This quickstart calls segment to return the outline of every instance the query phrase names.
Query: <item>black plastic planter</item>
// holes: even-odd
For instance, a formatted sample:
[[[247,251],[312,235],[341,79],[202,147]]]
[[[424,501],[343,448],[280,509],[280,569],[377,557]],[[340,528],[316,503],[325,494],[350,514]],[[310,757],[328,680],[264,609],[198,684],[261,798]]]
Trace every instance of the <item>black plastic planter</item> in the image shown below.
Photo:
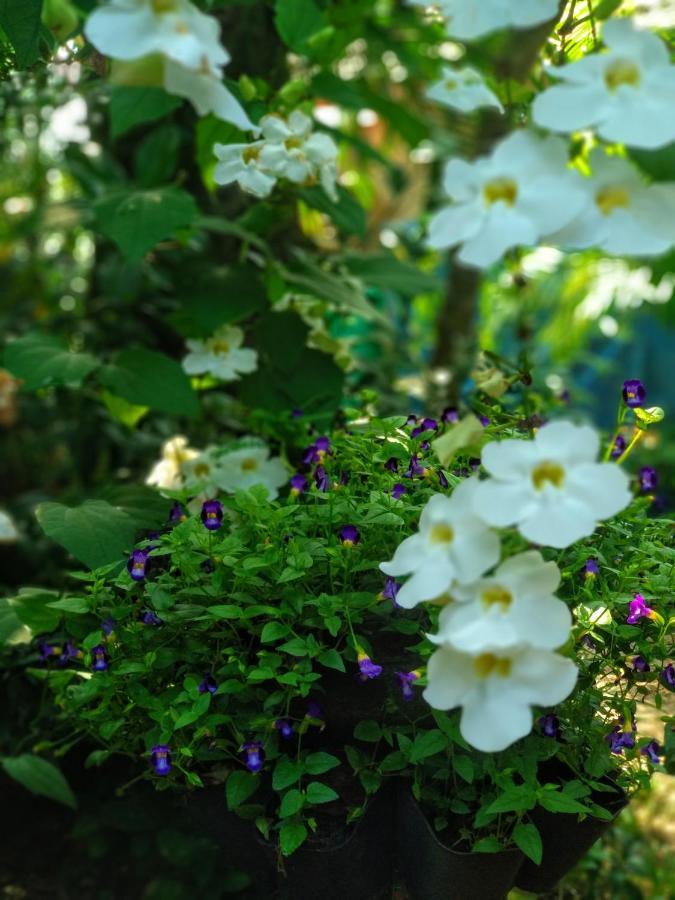
[[[525,861],[516,879],[516,888],[533,893],[544,893],[552,890],[557,884],[582,858],[591,847],[612,825],[615,819],[628,802],[628,797],[617,784],[609,779],[602,779],[614,792],[594,792],[591,796],[593,801],[614,814],[612,820],[601,820],[590,816],[580,821],[576,814],[552,813],[538,806],[530,814],[531,821],[538,827],[542,839],[543,849],[542,863],[538,866],[529,860]]]
[[[411,900],[501,900],[511,888],[524,858],[521,852],[515,849],[493,854],[461,852],[453,850],[441,843],[420,807],[406,785],[402,783],[398,799],[397,828],[397,861],[401,875],[407,887]]]

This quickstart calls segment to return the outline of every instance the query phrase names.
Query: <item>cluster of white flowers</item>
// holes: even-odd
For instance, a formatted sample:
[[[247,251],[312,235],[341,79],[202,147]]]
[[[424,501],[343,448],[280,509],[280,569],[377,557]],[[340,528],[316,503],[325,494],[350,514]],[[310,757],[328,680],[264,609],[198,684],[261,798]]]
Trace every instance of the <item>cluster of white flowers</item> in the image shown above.
[[[205,340],[191,339],[186,342],[189,352],[182,362],[183,368],[188,375],[208,375],[225,382],[237,380],[241,374],[248,374],[255,371],[257,367],[258,356],[255,350],[241,346],[244,338],[243,332],[239,327],[226,325],[218,329],[211,338]]]
[[[460,732],[471,745],[486,752],[501,750],[528,733],[532,726],[532,706],[551,706],[564,700],[575,686],[577,671],[572,661],[554,652],[568,640],[572,620],[567,606],[554,595],[561,577],[557,566],[532,549],[503,561],[491,575],[486,575],[500,560],[500,539],[490,526],[516,525],[523,536],[536,544],[562,548],[592,533],[599,520],[609,518],[627,506],[631,498],[628,476],[613,463],[598,463],[599,435],[591,428],[560,421],[541,428],[533,440],[505,440],[486,444],[481,460],[490,477],[482,481],[474,477],[459,484],[450,497],[434,494],[422,512],[418,533],[404,539],[391,560],[380,565],[388,576],[411,575],[398,592],[397,603],[409,609],[424,601],[444,604],[437,634],[428,636],[439,647],[429,659],[424,697],[436,709],[462,708]]]
[[[558,14],[559,4],[558,0],[434,0],[408,0],[412,5],[438,8],[446,21],[446,26],[449,37],[464,41],[472,41],[499,30],[506,29],[527,29],[554,18]]]
[[[110,0],[92,13],[86,21],[84,31],[87,38],[97,50],[118,62],[118,80],[127,80],[131,83],[159,83],[170,93],[188,99],[201,116],[212,114],[244,130],[257,131],[240,104],[223,84],[223,69],[231,58],[220,42],[220,26],[214,17],[204,14],[188,0]]]
[[[466,67],[459,69],[454,69],[448,66],[443,66],[441,79],[429,87],[425,93],[428,98],[440,104],[464,113],[468,113],[480,108],[491,107],[503,112],[503,107],[497,96],[485,83],[480,73],[471,67]]]
[[[185,489],[195,495],[188,505],[191,510],[198,511],[204,500],[213,498],[222,492],[233,494],[261,484],[267,489],[269,500],[278,497],[278,489],[288,481],[289,470],[280,457],[270,457],[269,448],[261,442],[248,439],[234,448],[211,446],[202,451],[189,447],[186,437],[176,436],[163,445],[161,459],[155,464],[145,482],[161,489],[174,490]]]
[[[300,110],[294,110],[286,120],[275,114],[266,115],[260,122],[261,139],[245,144],[216,144],[213,149],[219,161],[214,172],[214,180],[221,185],[237,182],[242,189],[260,198],[267,197],[280,178],[301,185],[319,183],[332,201],[338,200],[336,189],[338,148],[332,138],[326,134],[313,132],[313,121]]]

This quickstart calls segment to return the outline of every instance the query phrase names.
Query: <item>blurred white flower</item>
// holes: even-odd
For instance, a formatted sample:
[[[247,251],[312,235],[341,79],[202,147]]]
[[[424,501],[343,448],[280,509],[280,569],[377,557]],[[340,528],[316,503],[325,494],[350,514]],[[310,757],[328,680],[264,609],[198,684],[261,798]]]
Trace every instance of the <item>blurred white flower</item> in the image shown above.
[[[198,491],[200,498],[206,499],[214,497],[222,490],[222,473],[219,460],[219,449],[212,445],[181,464],[181,471],[185,487],[191,491]]]
[[[675,243],[675,183],[649,184],[637,169],[624,158],[606,155],[601,149],[595,149],[590,156],[592,175],[586,185],[593,200],[582,214],[558,232],[545,238],[556,244],[571,248],[585,248],[595,246],[613,254],[635,256],[662,255]]]
[[[198,456],[198,451],[188,446],[188,439],[180,434],[163,443],[161,459],[154,466],[146,479],[146,484],[156,486],[161,489],[174,490],[179,489],[182,485],[182,465]]]
[[[568,638],[572,622],[568,606],[553,595],[560,582],[560,572],[555,562],[545,562],[539,551],[528,551],[511,557],[500,565],[493,575],[466,586],[457,586],[451,589],[451,597],[456,601],[446,606],[440,614],[437,635],[428,635],[431,641],[438,644],[446,644],[468,653],[495,651],[524,645],[551,650],[561,646]]]
[[[15,524],[11,517],[4,511],[0,510],[0,543],[14,543],[19,539],[19,534]]]
[[[437,6],[445,18],[448,35],[462,41],[471,41],[496,31],[507,28],[526,29],[542,23],[556,16],[559,10],[559,0],[438,0],[434,3],[427,0],[407,0],[412,4],[426,7]]]
[[[422,511],[418,533],[405,538],[396,550],[392,560],[380,564],[380,568],[385,574],[396,577],[407,574],[412,575],[398,592],[397,603],[402,607],[411,608],[422,602],[436,599],[447,593],[454,583],[468,583],[477,579],[499,560],[500,544],[498,536],[486,526],[473,510],[473,501],[478,485],[477,479],[469,479],[457,485],[450,497],[439,494],[432,496]]]
[[[427,89],[426,96],[430,99],[442,105],[467,113],[483,107],[494,107],[503,112],[503,107],[499,100],[492,90],[487,86],[479,72],[470,67],[455,70],[445,65],[442,78]]]
[[[187,341],[187,346],[190,351],[182,362],[183,368],[188,375],[208,374],[222,381],[230,381],[237,380],[241,374],[249,374],[257,369],[257,351],[241,346],[244,336],[242,331],[239,327],[224,325],[213,336],[205,341],[193,339]]]
[[[465,265],[484,268],[499,260],[507,250],[516,246],[534,244],[544,235],[560,229],[580,213],[588,201],[580,175],[567,169],[567,145],[562,139],[551,137],[543,139],[528,131],[520,130],[513,133],[496,146],[491,155],[472,162],[454,158],[446,165],[443,186],[453,203],[435,214],[429,225],[428,246],[439,249],[462,245],[457,259]]]
[[[532,705],[550,707],[564,700],[573,691],[578,671],[572,661],[550,651],[525,647],[472,655],[444,645],[430,657],[427,668],[428,685],[423,694],[426,701],[435,709],[446,710],[461,706],[460,733],[470,745],[484,752],[499,752],[529,733],[533,723]]]
[[[214,180],[217,184],[226,185],[236,181],[243,190],[260,198],[268,197],[277,182],[276,177],[263,171],[260,165],[260,149],[263,145],[263,141],[258,141],[248,144],[215,144],[214,149],[215,154],[219,161],[214,169]]]
[[[489,443],[483,449],[481,462],[491,477],[478,483],[474,498],[474,510],[485,522],[498,527],[516,525],[525,539],[541,545],[563,548],[593,533],[599,521],[612,517],[626,507],[632,499],[628,476],[615,463],[596,463],[600,435],[592,428],[561,421],[546,425],[539,430],[533,440],[518,440],[510,439]]]
[[[269,458],[269,448],[263,445],[251,445],[227,452],[219,457],[217,477],[221,488],[230,493],[245,490],[257,485],[266,486],[270,501],[278,496],[278,489],[288,481],[289,469],[279,457]]]
[[[110,0],[92,13],[86,21],[84,30],[87,38],[100,52],[122,62],[130,62],[158,56],[164,61],[164,86],[167,91],[189,99],[201,116],[210,113],[244,130],[257,131],[242,107],[222,83],[223,69],[231,58],[220,42],[220,25],[214,17],[204,14],[188,0]]]
[[[675,140],[675,67],[671,63],[667,47],[657,36],[649,32],[637,30],[630,19],[622,18],[608,21],[603,25],[602,36],[607,48],[607,52],[591,54],[565,66],[548,70],[563,82],[546,90],[536,98],[533,107],[533,120],[544,128],[565,133],[593,127],[605,141],[643,148],[658,148]]]
[[[62,105],[54,109],[48,119],[46,128],[40,137],[40,144],[46,152],[53,153],[62,149],[70,143],[84,144],[89,141],[91,134],[87,124],[88,110],[86,102],[82,96],[75,96]]]

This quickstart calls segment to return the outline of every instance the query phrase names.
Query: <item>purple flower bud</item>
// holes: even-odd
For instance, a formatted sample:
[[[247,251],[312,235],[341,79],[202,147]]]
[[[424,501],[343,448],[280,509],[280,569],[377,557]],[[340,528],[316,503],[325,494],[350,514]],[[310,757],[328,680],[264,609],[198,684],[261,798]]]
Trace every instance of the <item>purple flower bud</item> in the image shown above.
[[[394,473],[398,473],[399,464],[399,460],[391,456],[384,464],[384,468]]]
[[[305,476],[301,473],[296,473],[291,478],[289,483],[290,485],[290,493],[295,496],[297,496],[307,490],[308,486],[308,482]]]
[[[382,667],[374,663],[365,651],[359,651],[357,655],[357,660],[360,673],[360,679],[365,682],[365,681],[379,677],[382,673],[383,669]]]
[[[204,677],[201,683],[199,684],[198,689],[201,694],[206,693],[215,694],[218,687],[217,682],[213,674],[209,672]]]
[[[148,551],[137,549],[130,554],[127,564],[127,568],[131,578],[135,581],[141,581],[146,577],[146,573],[148,558]]]
[[[396,598],[401,586],[393,577],[387,576],[385,580],[385,584],[380,594],[381,599],[389,599],[397,606],[397,602]]]
[[[599,573],[599,566],[596,558],[588,558],[586,561],[581,571],[586,580],[593,580]]]
[[[391,493],[394,500],[400,499],[402,495],[406,493],[406,489],[403,484],[399,483],[395,483],[393,487]]]
[[[641,748],[640,752],[642,755],[647,756],[653,765],[660,765],[660,754],[662,749],[656,740],[652,740]]]
[[[307,707],[305,717],[325,724],[325,714],[322,705],[317,700],[311,699],[307,702]]]
[[[660,674],[661,681],[671,690],[675,690],[675,667],[672,663],[668,663],[662,670]]]
[[[479,421],[480,423],[483,427],[487,427],[490,423],[490,419],[486,416],[483,415],[479,417]]]
[[[611,452],[611,459],[618,459],[622,455],[625,450],[627,445],[626,440],[623,435],[620,434],[616,436]]]
[[[630,408],[635,408],[642,407],[646,398],[646,389],[640,380],[636,379],[630,379],[623,382],[622,395],[625,404]]]
[[[287,719],[277,719],[274,723],[274,728],[279,731],[280,736],[285,740],[291,739],[294,733],[292,723]]]
[[[441,469],[437,469],[437,474],[440,486],[443,490],[449,488],[449,483],[444,473]]]
[[[164,776],[170,772],[171,768],[171,754],[170,747],[166,745],[155,745],[151,751],[151,761],[157,775]]]
[[[159,616],[153,611],[149,610],[145,610],[141,616],[141,621],[146,625],[158,626],[163,624],[163,622]]]
[[[76,646],[72,640],[67,639],[62,648],[59,663],[65,666],[72,660],[81,659],[83,655],[82,651],[78,648]]]
[[[420,452],[426,452],[430,449],[431,445],[429,441],[425,440],[420,443],[419,448]]]
[[[419,425],[416,426],[411,433],[411,437],[414,438],[427,431],[438,431],[438,425],[437,420],[430,418],[424,418]]]
[[[298,408],[294,408],[291,412],[291,418],[296,419],[300,418],[304,415],[303,414],[302,410]]]
[[[319,436],[314,443],[314,447],[316,448],[317,452],[325,454],[329,452],[331,446],[329,437],[325,436]]]
[[[596,650],[596,644],[592,637],[588,634],[584,634],[581,639],[580,643],[592,651]]]
[[[178,501],[175,501],[172,506],[169,512],[168,521],[175,524],[176,523],[182,521],[187,517],[181,505]]]
[[[427,473],[427,469],[421,465],[417,456],[413,455],[410,460],[408,470],[402,476],[408,478],[413,478],[416,476],[424,477]]]
[[[351,547],[359,543],[360,539],[360,534],[358,529],[355,525],[346,525],[341,528],[339,534],[342,544],[347,547]]]
[[[654,491],[658,484],[658,473],[653,467],[645,466],[639,469],[638,479],[641,493],[648,493]]]
[[[314,474],[314,478],[317,489],[322,492],[328,492],[330,488],[330,481],[326,471],[322,465],[318,465],[315,470]]]
[[[208,500],[203,503],[201,513],[201,519],[204,525],[208,530],[213,531],[218,530],[221,526],[224,514],[222,503],[217,500]]]
[[[260,741],[247,741],[241,746],[240,755],[242,760],[249,771],[253,773],[257,773],[263,768],[265,756],[263,745]]]
[[[102,621],[101,626],[103,632],[106,638],[110,637],[114,632],[116,628],[117,624],[113,617],[108,617]]]
[[[459,414],[457,408],[452,406],[444,409],[441,415],[441,421],[447,424],[454,423],[459,421]]]
[[[626,620],[627,624],[635,624],[639,622],[641,618],[645,617],[650,618],[654,618],[654,610],[646,605],[646,601],[641,594],[636,594],[634,598],[629,605],[629,614]]]
[[[632,660],[632,668],[634,672],[643,673],[650,672],[650,667],[648,662],[644,656],[640,655],[636,655]]]
[[[416,424],[418,420],[416,415],[412,414],[410,414],[407,418],[405,424],[406,427],[410,427],[416,425]]]
[[[395,674],[403,699],[407,701],[414,699],[414,692],[412,686],[419,678],[419,672],[415,671],[405,672],[396,671]]]
[[[92,649],[92,670],[98,672],[107,670],[109,666],[107,653],[105,647],[98,645]]]
[[[543,735],[558,740],[560,737],[560,726],[559,719],[552,712],[539,718],[538,723]]]

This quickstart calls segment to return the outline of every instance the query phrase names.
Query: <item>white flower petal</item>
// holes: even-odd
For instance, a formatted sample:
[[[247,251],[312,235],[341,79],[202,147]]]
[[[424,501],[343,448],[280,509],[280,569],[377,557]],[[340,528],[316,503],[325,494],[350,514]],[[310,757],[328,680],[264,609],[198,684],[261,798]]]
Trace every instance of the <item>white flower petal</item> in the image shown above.
[[[498,478],[511,480],[529,478],[531,469],[537,459],[536,449],[531,441],[512,439],[489,442],[483,449],[481,459],[483,467],[492,475]]]
[[[530,703],[542,706],[554,706],[567,698],[574,688],[578,673],[577,668],[571,660],[559,655],[545,650],[531,649],[514,656],[512,666],[513,689],[517,691],[521,697]]]
[[[474,511],[482,519],[489,524],[496,527],[506,527],[520,521],[534,509],[536,505],[533,486],[530,481],[506,482],[501,482],[494,479],[489,479],[479,483],[474,502]]]
[[[428,704],[436,709],[449,710],[461,704],[473,687],[475,683],[468,657],[449,648],[443,648],[434,652],[427,663],[427,675],[428,685],[422,694]]]
[[[550,87],[535,98],[532,108],[533,120],[542,127],[558,132],[568,132],[589,128],[597,122],[605,103],[606,92],[601,84],[590,84],[576,85],[564,84]]]
[[[632,499],[629,477],[620,467],[613,463],[580,464],[569,472],[565,486],[566,491],[572,497],[588,505],[597,520],[606,519],[615,515],[627,507]]]
[[[465,740],[472,746],[484,752],[499,752],[526,735],[532,730],[533,716],[528,704],[513,698],[507,689],[499,690],[495,689],[482,693],[479,701],[463,707],[460,722],[460,731]]]
[[[458,260],[469,267],[486,268],[499,260],[507,250],[520,245],[530,245],[536,242],[539,235],[532,222],[501,202],[497,202],[490,208],[479,232],[463,244],[458,255]]]
[[[545,561],[538,550],[530,550],[515,555],[504,561],[497,569],[494,577],[497,582],[501,579],[506,579],[520,596],[544,596],[552,594],[557,590],[561,580],[561,572],[554,561]]]
[[[500,541],[497,534],[487,529],[479,528],[465,531],[459,530],[452,545],[451,555],[455,568],[455,576],[458,581],[465,584],[474,581],[495,565],[498,561],[500,556]]]
[[[455,576],[455,570],[449,559],[440,553],[436,553],[427,557],[414,573],[399,590],[396,599],[400,606],[406,608],[412,608],[420,603],[436,599],[448,591]]]
[[[563,645],[568,639],[572,623],[572,616],[566,604],[559,599],[549,595],[537,596],[532,595],[528,597],[522,597],[513,603],[509,620],[520,641],[534,647],[553,650]]]
[[[537,431],[534,441],[536,448],[542,459],[572,462],[591,462],[596,460],[599,452],[599,434],[595,429],[587,425],[577,426],[567,421],[557,421],[545,425]]]
[[[569,546],[579,540],[592,534],[596,526],[596,519],[590,509],[584,502],[559,491],[549,493],[542,491],[540,501],[518,520],[519,531],[528,540],[534,543],[561,549]]]
[[[405,538],[397,548],[391,561],[381,563],[379,567],[385,574],[394,577],[407,574],[415,571],[426,551],[426,542],[422,535],[418,533]]]
[[[456,245],[476,235],[483,226],[485,215],[478,200],[471,203],[445,207],[434,215],[429,223],[427,246],[436,249],[445,249]]]

